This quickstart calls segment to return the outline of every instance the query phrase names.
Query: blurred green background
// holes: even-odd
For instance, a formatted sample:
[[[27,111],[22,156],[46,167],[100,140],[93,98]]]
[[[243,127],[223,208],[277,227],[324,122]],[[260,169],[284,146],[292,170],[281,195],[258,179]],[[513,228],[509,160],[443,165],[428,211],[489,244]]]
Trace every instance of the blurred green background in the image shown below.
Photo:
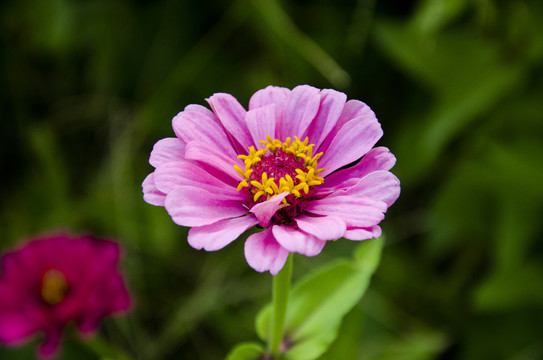
[[[399,159],[393,171],[402,181],[402,194],[383,222],[387,245],[370,290],[359,305],[346,317],[340,337],[323,359],[543,359],[543,62],[543,2],[536,0],[340,0],[134,1],[78,0],[9,0],[1,2],[0,97],[1,104],[0,145],[2,200],[0,210],[0,250],[5,251],[34,234],[57,228],[118,239],[125,248],[123,266],[137,303],[129,317],[105,320],[100,335],[135,359],[220,359],[239,341],[256,340],[252,317],[270,298],[271,276],[254,272],[244,261],[242,241],[213,254],[194,250],[186,242],[186,229],[174,225],[165,210],[143,202],[140,184],[152,168],[147,161],[154,142],[173,135],[170,119],[190,103],[205,104],[204,99],[216,92],[230,92],[246,106],[252,93],[270,84],[288,87],[305,84],[347,92],[348,98],[364,100],[376,113],[386,133],[378,145],[388,146]],[[338,256],[349,256],[357,244],[340,240],[330,245],[316,258],[295,257],[295,279]],[[99,359],[103,342],[82,343],[68,330],[61,359]],[[35,341],[17,350],[0,347],[1,359],[33,359]]]

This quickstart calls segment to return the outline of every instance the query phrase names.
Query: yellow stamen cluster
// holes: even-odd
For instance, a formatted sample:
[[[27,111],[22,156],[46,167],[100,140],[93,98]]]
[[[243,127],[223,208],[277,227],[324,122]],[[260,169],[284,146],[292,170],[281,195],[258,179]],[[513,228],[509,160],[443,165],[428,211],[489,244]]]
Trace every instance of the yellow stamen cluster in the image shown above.
[[[49,304],[53,305],[59,303],[64,297],[68,289],[66,279],[63,273],[57,270],[49,270],[43,275],[41,292],[41,296],[44,301]]]
[[[277,139],[273,139],[267,134],[267,140],[259,141],[266,147],[258,150],[251,146],[248,155],[239,155],[238,158],[242,159],[245,164],[244,169],[237,165],[234,165],[235,170],[245,178],[240,181],[236,191],[239,191],[246,187],[251,190],[255,202],[264,195],[269,199],[278,194],[286,192],[293,195],[297,198],[302,196],[302,191],[307,195],[311,186],[323,184],[324,179],[318,175],[326,169],[317,169],[317,160],[321,157],[323,153],[319,153],[314,156],[312,156],[314,144],[308,144],[309,139],[306,137],[303,142],[296,136],[293,142],[289,136],[284,143]],[[287,174],[276,181],[273,177],[269,178],[267,173],[263,172],[260,179],[255,179],[253,175],[255,165],[261,161],[266,153],[270,152],[276,155],[278,150],[282,151],[285,154],[292,154],[296,159],[300,158],[304,160],[303,165],[303,169],[295,169],[296,174],[294,179]],[[283,199],[284,204],[288,204],[286,199]]]

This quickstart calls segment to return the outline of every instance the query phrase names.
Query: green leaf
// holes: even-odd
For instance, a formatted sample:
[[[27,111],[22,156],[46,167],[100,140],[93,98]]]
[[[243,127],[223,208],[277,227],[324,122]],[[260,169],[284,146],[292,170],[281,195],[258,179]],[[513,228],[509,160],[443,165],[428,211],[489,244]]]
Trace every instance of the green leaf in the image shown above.
[[[427,87],[433,97],[428,109],[422,110],[423,116],[419,114],[399,133],[403,134],[398,145],[398,154],[409,154],[409,161],[403,161],[399,155],[396,171],[405,182],[414,182],[424,178],[431,166],[441,159],[441,154],[454,139],[469,129],[473,122],[498,105],[505,98],[518,89],[524,80],[528,69],[527,62],[517,62],[512,64],[504,58],[502,45],[498,42],[490,41],[474,36],[470,29],[449,29],[440,33],[438,37],[427,37],[415,26],[406,26],[406,23],[379,18],[374,25],[374,34],[376,42],[386,56],[398,65],[406,74]],[[454,1],[447,1],[455,8]],[[429,11],[429,17],[434,10]]]
[[[343,318],[360,300],[368,287],[371,277],[379,262],[384,240],[379,238],[362,243],[356,252],[353,260],[339,260],[304,278],[294,286],[288,304],[286,323],[286,340],[294,345],[285,352],[285,358],[292,360],[308,360],[315,359],[324,353],[335,339]],[[256,324],[257,332],[262,339],[266,340],[269,335],[269,328],[271,316],[271,305],[267,305],[258,315]]]
[[[445,335],[438,331],[424,330],[419,330],[407,335],[390,340],[384,340],[378,352],[372,357],[384,360],[399,360],[403,359],[418,360],[429,360],[437,358],[449,343]]]
[[[477,310],[484,311],[505,311],[524,306],[541,306],[543,303],[543,287],[540,282],[543,277],[543,268],[540,264],[533,262],[528,262],[517,268],[509,269],[491,275],[484,281],[474,293],[474,305]]]
[[[272,31],[274,31],[282,40],[296,51],[312,65],[332,84],[338,88],[346,88],[351,81],[350,76],[330,55],[311,38],[304,33],[298,28],[278,2],[274,0],[264,1],[253,0],[252,2]]]
[[[445,0],[441,1],[425,0],[420,3],[417,11],[410,20],[412,25],[422,33],[425,34],[434,34],[444,27],[450,22],[460,16],[467,9],[468,1],[464,0]]]
[[[248,342],[244,343],[241,343],[235,346],[229,354],[227,355],[226,360],[253,360],[257,359],[264,354],[263,346],[258,343],[254,342]]]

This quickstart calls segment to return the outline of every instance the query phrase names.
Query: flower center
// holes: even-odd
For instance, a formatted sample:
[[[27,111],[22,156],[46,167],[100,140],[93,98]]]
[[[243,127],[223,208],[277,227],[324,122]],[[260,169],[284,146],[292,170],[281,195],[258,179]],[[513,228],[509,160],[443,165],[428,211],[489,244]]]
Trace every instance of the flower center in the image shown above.
[[[279,194],[287,192],[289,195],[283,199],[283,208],[290,207],[291,218],[298,212],[299,204],[306,201],[314,187],[323,183],[324,179],[318,175],[326,169],[318,169],[317,161],[323,153],[312,155],[314,144],[308,144],[308,138],[301,142],[296,136],[294,142],[288,137],[284,143],[277,139],[272,140],[268,134],[267,139],[259,141],[266,147],[258,150],[251,146],[248,155],[239,155],[238,158],[243,159],[245,164],[245,168],[234,165],[236,171],[244,177],[236,188],[239,192],[244,189],[250,193],[250,206],[268,200]]]
[[[42,279],[41,294],[42,300],[51,305],[54,305],[62,301],[68,290],[68,285],[65,277],[63,273],[57,270],[52,269],[45,272]]]

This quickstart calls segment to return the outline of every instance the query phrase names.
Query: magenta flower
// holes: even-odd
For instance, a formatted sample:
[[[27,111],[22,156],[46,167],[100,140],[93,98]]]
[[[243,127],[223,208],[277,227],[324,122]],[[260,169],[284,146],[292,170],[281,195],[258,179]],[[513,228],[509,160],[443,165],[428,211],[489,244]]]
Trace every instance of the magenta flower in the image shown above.
[[[152,205],[164,206],[176,224],[191,227],[187,240],[192,247],[209,251],[221,249],[254,225],[264,229],[249,236],[245,244],[245,254],[248,264],[258,271],[270,271],[274,276],[280,271],[291,251],[312,257],[320,253],[327,241],[342,238],[361,240],[382,236],[379,225],[388,207],[400,196],[399,180],[390,171],[396,160],[386,147],[372,148],[382,135],[381,127],[372,110],[362,102],[355,100],[346,101],[346,95],[340,92],[301,85],[292,90],[271,86],[258,91],[251,97],[247,112],[231,94],[216,93],[207,100],[213,111],[199,105],[190,105],[172,119],[175,138],[163,138],[155,144],[149,162],[155,169],[143,182],[144,199]]]
[[[45,333],[45,341],[39,348],[39,355],[43,357],[53,356],[58,348],[61,339],[63,328],[68,322],[74,321],[81,333],[89,334],[97,330],[100,321],[104,316],[129,309],[131,301],[123,279],[118,270],[119,254],[119,247],[115,242],[95,239],[89,236],[71,237],[64,235],[42,237],[26,243],[18,249],[3,256],[1,262],[0,289],[0,342],[15,347],[37,332]]]

